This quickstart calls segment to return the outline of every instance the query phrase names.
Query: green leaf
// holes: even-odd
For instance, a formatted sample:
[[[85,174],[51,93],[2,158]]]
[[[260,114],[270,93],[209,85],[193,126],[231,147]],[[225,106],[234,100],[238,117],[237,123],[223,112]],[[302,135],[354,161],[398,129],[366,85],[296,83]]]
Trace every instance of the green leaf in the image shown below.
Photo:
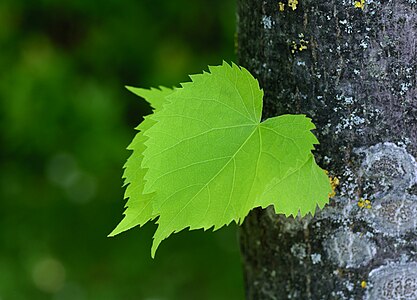
[[[127,186],[124,199],[128,199],[126,206],[127,207],[124,213],[125,217],[113,231],[108,236],[114,236],[120,233],[138,225],[142,226],[144,224],[155,217],[152,207],[151,201],[153,194],[143,194],[144,182],[144,177],[146,170],[141,167],[143,156],[142,154],[145,149],[144,141],[148,138],[142,133],[151,127],[155,122],[147,116],[141,124],[136,129],[139,131],[134,138],[132,142],[127,149],[134,151],[125,164],[123,177],[125,180],[124,185]],[[144,89],[131,87],[127,87],[127,89],[146,100],[152,107],[156,111],[161,109],[165,101],[165,97],[172,93],[172,89],[161,87],[158,89]]]
[[[315,128],[310,119],[302,115],[284,115],[261,122],[263,92],[256,81],[246,69],[225,63],[221,66],[209,67],[210,72],[191,76],[192,81],[171,93],[163,96],[163,106],[143,122],[145,128],[137,143],[132,144],[134,151],[132,157],[137,155],[141,158],[132,158],[127,162],[125,175],[131,191],[125,193],[129,199],[124,230],[158,216],[158,226],[152,247],[152,257],[161,242],[171,234],[186,229],[217,229],[233,221],[241,223],[250,210],[256,207],[274,205],[276,211],[287,215],[314,213],[317,206],[323,207],[331,191],[330,182],[324,171],[317,166],[311,153],[318,141],[310,131]],[[130,211],[129,201],[134,208]]]

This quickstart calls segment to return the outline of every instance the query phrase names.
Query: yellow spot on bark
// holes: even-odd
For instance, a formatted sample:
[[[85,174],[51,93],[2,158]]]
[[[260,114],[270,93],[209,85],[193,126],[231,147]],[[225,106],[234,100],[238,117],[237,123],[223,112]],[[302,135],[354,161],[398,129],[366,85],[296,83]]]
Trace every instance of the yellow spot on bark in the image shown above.
[[[367,282],[366,281],[362,281],[361,284],[361,286],[363,289],[367,287]]]
[[[296,42],[294,41],[292,41],[291,44],[291,50],[292,54],[294,54],[298,47]]]
[[[301,39],[300,42],[299,51],[302,51],[307,49],[307,45],[309,42],[303,39]]]
[[[309,41],[302,39],[301,39],[297,41],[291,41],[290,47],[292,55],[293,54],[297,53],[295,52],[300,52],[304,50],[308,49],[308,47]],[[300,37],[304,37],[303,33],[299,34]]]
[[[334,197],[336,195],[336,191],[335,191],[338,185],[339,185],[339,181],[338,177],[329,177],[332,190],[333,191],[329,194],[329,198]]]
[[[357,8],[359,8],[363,10],[364,9],[365,1],[366,0],[356,0],[354,3],[354,7]]]
[[[368,209],[372,208],[371,201],[367,199],[360,198],[358,202],[358,206],[361,208],[365,208]]]
[[[288,0],[288,5],[292,10],[296,10],[297,9],[298,1],[299,0]]]
[[[279,8],[279,11],[282,12],[285,10],[285,4],[283,2],[279,2],[278,4]]]
[[[329,179],[332,191],[333,192],[329,193],[329,198],[335,197],[336,193],[335,191],[340,182],[339,183],[339,178],[335,176],[334,177],[330,177],[329,175]],[[329,173],[326,169],[325,172],[327,176]]]

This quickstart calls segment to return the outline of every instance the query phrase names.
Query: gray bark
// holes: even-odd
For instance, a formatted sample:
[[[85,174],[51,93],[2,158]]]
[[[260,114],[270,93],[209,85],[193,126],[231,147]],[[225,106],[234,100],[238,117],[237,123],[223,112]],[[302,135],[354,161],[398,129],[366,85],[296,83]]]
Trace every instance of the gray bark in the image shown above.
[[[417,299],[417,165],[415,159],[417,155],[417,7],[416,0],[366,0],[362,9],[360,1],[346,0],[300,0],[294,11],[285,0],[282,12],[278,0],[238,0],[238,51],[239,63],[250,70],[259,81],[265,92],[264,118],[287,113],[304,113],[311,117],[318,128],[315,132],[321,143],[317,148],[316,157],[319,164],[340,179],[340,186],[330,204],[313,218],[289,219],[274,214],[273,209],[255,210],[247,217],[241,230],[241,246],[245,269],[247,299]]]

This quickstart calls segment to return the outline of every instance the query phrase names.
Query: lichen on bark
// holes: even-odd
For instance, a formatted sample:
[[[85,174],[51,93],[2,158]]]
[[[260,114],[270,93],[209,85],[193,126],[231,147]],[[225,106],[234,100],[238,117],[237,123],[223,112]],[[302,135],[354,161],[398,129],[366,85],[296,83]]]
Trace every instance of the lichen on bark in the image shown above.
[[[255,74],[265,92],[264,117],[288,113],[304,113],[312,118],[318,129],[315,133],[321,142],[316,152],[316,157],[322,166],[340,179],[340,186],[330,205],[313,218],[289,219],[274,214],[272,209],[254,211],[246,220],[241,231],[242,254],[245,266],[247,299],[391,299],[389,293],[383,290],[398,276],[416,281],[416,273],[410,271],[417,261],[417,233],[415,217],[417,210],[417,81],[417,4],[412,0],[389,0],[367,1],[328,1],[300,0],[294,10],[289,8],[287,1],[274,1],[238,0],[238,49],[239,63]],[[407,286],[395,295],[404,299],[415,299],[415,290]],[[377,282],[378,275],[386,279],[387,284]],[[389,268],[383,266],[396,266],[390,276]]]

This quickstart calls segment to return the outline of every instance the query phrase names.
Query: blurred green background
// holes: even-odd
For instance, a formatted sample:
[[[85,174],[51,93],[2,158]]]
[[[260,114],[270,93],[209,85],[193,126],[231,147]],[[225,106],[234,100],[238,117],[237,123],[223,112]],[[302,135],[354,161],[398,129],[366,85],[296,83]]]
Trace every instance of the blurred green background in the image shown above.
[[[243,299],[243,284],[236,230],[234,224],[215,233],[198,231],[176,234],[161,245],[155,260],[150,259],[151,238],[156,226],[151,223],[140,229],[136,228],[115,238],[105,237],[121,219],[123,210],[122,166],[130,153],[125,149],[135,134],[133,129],[150,110],[144,102],[123,88],[124,84],[145,87],[161,85],[172,86],[188,79],[187,74],[198,73],[212,65],[234,60],[235,0],[160,0],[94,1],[90,0],[36,1],[0,0],[0,200],[0,300],[39,299],[69,300],[92,299],[141,299],[148,300],[181,299]]]

